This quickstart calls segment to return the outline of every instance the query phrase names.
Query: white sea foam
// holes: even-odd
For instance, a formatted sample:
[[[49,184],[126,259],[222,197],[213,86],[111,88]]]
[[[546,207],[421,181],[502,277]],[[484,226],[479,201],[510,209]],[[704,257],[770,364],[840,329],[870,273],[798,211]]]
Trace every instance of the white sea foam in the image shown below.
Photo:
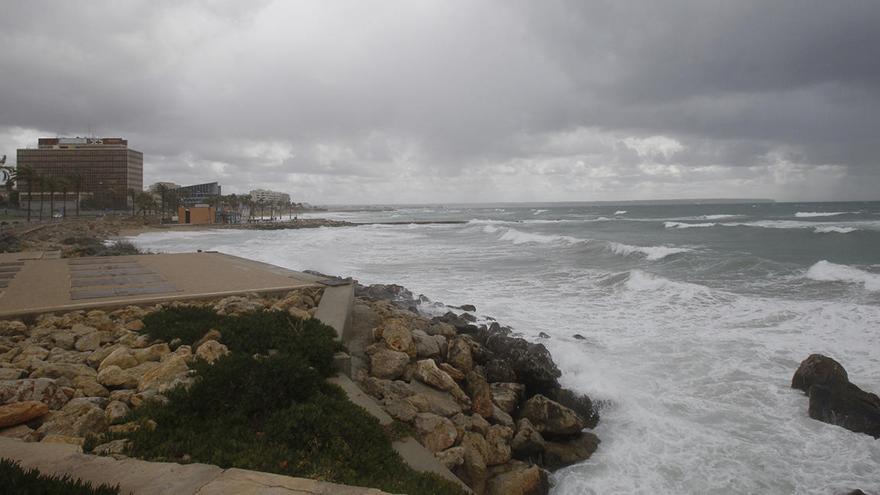
[[[810,279],[818,281],[832,281],[858,284],[862,284],[867,291],[880,291],[880,274],[868,272],[854,267],[832,263],[825,260],[821,260],[810,267],[807,271],[805,276]]]
[[[798,212],[793,216],[800,218],[823,217],[842,215],[846,214],[851,212]]]
[[[682,229],[691,228],[702,228],[713,227],[719,224],[715,223],[688,223],[680,222],[668,221],[664,223],[665,228],[671,229],[672,228]]]
[[[652,261],[659,260],[671,255],[692,251],[692,249],[666,246],[636,246],[620,243],[613,242],[608,245],[614,253],[625,256],[635,254],[644,255],[646,259]]]
[[[619,210],[615,211],[614,215],[623,215],[627,213],[627,210]]]
[[[573,237],[561,235],[550,235],[526,232],[511,228],[508,228],[505,233],[499,239],[512,242],[514,244],[539,243],[539,244],[560,243],[571,244],[588,241],[584,239],[578,239]]]
[[[609,404],[594,432],[603,440],[592,459],[553,473],[553,495],[594,495],[607,493],[808,494],[847,493],[856,486],[870,491],[879,486],[880,441],[808,418],[806,397],[790,388],[790,376],[803,358],[816,351],[839,358],[865,390],[880,390],[875,349],[880,348],[880,310],[874,293],[852,284],[863,300],[830,292],[825,298],[816,290],[827,283],[798,284],[772,275],[754,281],[780,289],[762,296],[736,292],[737,284],[707,277],[705,286],[691,282],[687,267],[617,271],[588,256],[546,256],[541,263],[528,262],[527,248],[557,247],[564,244],[500,245],[499,236],[515,225],[495,224],[495,235],[475,235],[466,242],[430,228],[336,228],[266,231],[164,232],[137,237],[138,246],[157,251],[190,251],[210,248],[299,270],[312,269],[356,278],[363,283],[398,283],[441,302],[469,303],[529,336],[545,330],[552,338],[542,340],[562,371],[561,384]],[[573,344],[569,337],[577,332],[600,345]],[[486,223],[454,228],[481,232]],[[541,229],[543,234],[562,233],[548,226]],[[802,241],[821,240],[821,234],[811,234]],[[870,275],[880,268],[857,268]],[[731,293],[711,287],[730,287]],[[802,285],[813,286],[801,295]]]
[[[741,217],[744,215],[728,214],[715,214],[711,215],[702,215],[698,218],[708,220],[717,220],[729,218],[736,218]]]
[[[539,214],[547,212],[549,210],[543,209],[537,209],[533,211],[533,215],[539,215]]]
[[[852,227],[828,226],[820,227],[815,228],[814,232],[819,233],[842,233],[842,234],[854,232],[860,230]]]

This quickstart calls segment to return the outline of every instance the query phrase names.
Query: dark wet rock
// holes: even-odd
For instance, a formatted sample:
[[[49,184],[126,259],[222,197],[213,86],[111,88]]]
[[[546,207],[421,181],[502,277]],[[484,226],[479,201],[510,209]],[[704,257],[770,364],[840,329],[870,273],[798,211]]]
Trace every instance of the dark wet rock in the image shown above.
[[[580,334],[574,334],[573,337],[574,339],[579,340],[587,340],[585,339],[587,338]]]
[[[475,340],[481,344],[497,358],[505,361],[515,373],[517,381],[526,385],[529,394],[542,393],[559,388],[558,379],[562,373],[553,361],[549,352],[543,344],[531,343],[521,338],[507,336],[502,332],[494,332],[490,329],[475,336]]]
[[[848,381],[848,376],[842,365],[833,359],[814,353],[801,363],[792,380],[792,387],[805,391],[810,398],[808,412],[811,418],[848,429],[855,432],[864,433],[880,439],[880,396],[862,390],[854,384]]]
[[[848,376],[842,365],[833,359],[823,355],[817,354],[813,354],[801,362],[792,379],[791,387],[797,389],[807,392],[812,385],[829,385],[847,383],[849,382]]]
[[[600,441],[596,435],[588,432],[585,432],[573,439],[565,442],[557,442],[549,441],[545,443],[543,455],[543,466],[552,471],[589,459],[597,449]]]
[[[460,316],[450,311],[441,316],[432,318],[432,322],[436,323],[440,322],[452,325],[459,333],[466,334],[473,334],[477,332],[479,328]]]
[[[491,359],[483,367],[485,376],[490,383],[503,382],[516,382],[516,375],[508,362],[502,359]]]
[[[471,312],[475,312],[477,308],[473,305],[469,304],[465,304],[458,307],[458,309],[460,309],[463,311]]]
[[[573,410],[540,394],[532,397],[523,404],[520,413],[520,418],[527,418],[538,431],[545,434],[558,435],[575,435],[581,432],[586,426],[585,421]]]
[[[469,313],[464,313],[460,315],[461,318],[466,321],[471,323],[476,322],[477,318],[473,315]]]
[[[355,295],[358,297],[363,297],[375,300],[390,300],[405,307],[416,306],[416,301],[412,292],[402,286],[394,284],[375,284],[367,286],[357,284],[355,288]]]
[[[538,338],[549,339],[550,337],[550,335],[544,332],[539,332],[538,336],[540,337]]]
[[[562,388],[546,392],[547,397],[575,411],[584,421],[588,428],[594,428],[598,423],[600,418],[597,405],[585,394],[580,394],[565,388]]]

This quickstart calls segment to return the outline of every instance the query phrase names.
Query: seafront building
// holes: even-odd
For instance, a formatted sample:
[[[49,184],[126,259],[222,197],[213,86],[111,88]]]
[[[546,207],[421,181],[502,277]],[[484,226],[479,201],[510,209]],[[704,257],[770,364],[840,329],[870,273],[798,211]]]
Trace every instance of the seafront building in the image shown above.
[[[131,191],[140,192],[143,188],[143,153],[128,147],[128,140],[120,138],[66,138],[53,138],[39,138],[37,148],[17,149],[18,188],[22,205],[37,208],[41,199],[48,200],[53,193],[57,207],[71,207],[81,200],[90,199],[96,208],[117,208],[130,206],[132,199]]]
[[[287,193],[262,189],[254,189],[256,190],[251,190],[249,194],[252,201],[256,203],[269,204],[279,204],[286,205],[290,203],[290,195]]]
[[[181,186],[176,189],[180,202],[186,206],[193,206],[201,204],[213,204],[221,195],[222,188],[216,181],[210,183],[206,183],[187,186]]]

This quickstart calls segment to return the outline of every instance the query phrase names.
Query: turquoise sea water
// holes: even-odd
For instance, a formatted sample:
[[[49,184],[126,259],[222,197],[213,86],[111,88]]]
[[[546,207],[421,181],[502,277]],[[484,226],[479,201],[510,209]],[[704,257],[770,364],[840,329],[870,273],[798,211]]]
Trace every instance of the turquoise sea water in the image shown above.
[[[744,204],[581,205],[569,204],[410,206],[379,211],[331,212],[317,215],[356,222],[458,220],[461,224],[406,224],[276,231],[222,231],[151,233],[133,239],[144,248],[168,252],[214,249],[297,269],[311,269],[357,278],[365,283],[398,283],[447,304],[475,303],[481,316],[494,316],[529,339],[545,342],[563,371],[563,383],[607,402],[597,432],[604,442],[591,461],[556,472],[554,493],[836,493],[857,487],[880,491],[880,441],[812,420],[806,417],[807,398],[788,387],[797,364],[811,352],[825,353],[842,362],[855,384],[880,393],[880,203],[748,203]],[[551,339],[538,339],[538,332],[547,332]],[[577,332],[587,340],[572,339]]]

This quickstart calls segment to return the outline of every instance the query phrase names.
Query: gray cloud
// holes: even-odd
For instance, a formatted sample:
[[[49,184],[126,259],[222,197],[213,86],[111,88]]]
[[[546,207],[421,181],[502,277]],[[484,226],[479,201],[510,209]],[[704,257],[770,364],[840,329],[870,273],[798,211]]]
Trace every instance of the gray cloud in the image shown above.
[[[880,4],[864,1],[825,2],[816,0],[623,2],[617,1],[510,1],[268,2],[3,2],[0,33],[0,153],[11,154],[40,135],[120,134],[145,153],[146,179],[191,182],[219,179],[230,192],[270,186],[310,202],[362,202],[631,199],[652,197],[767,196],[783,199],[874,199],[879,189],[880,67],[873,52],[880,43]]]

